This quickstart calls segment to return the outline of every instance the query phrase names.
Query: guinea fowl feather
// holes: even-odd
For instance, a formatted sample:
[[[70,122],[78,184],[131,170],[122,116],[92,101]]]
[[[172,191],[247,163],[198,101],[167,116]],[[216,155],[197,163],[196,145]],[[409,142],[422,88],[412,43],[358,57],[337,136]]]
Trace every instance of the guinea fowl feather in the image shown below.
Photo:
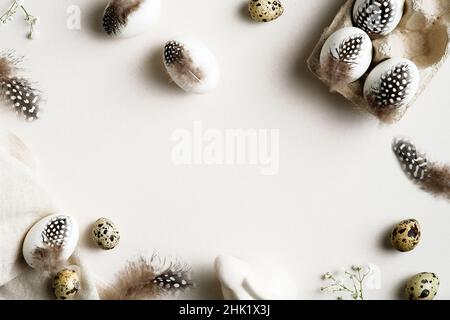
[[[169,262],[165,259],[161,259],[158,255],[153,255],[150,260],[142,256],[134,260],[129,262],[123,270],[118,274],[116,283],[112,288],[104,290],[101,294],[103,298],[110,300],[125,300],[148,299],[156,299],[168,295],[177,293],[193,287],[194,285],[190,279],[190,268],[184,264],[177,261],[173,262]]]
[[[450,166],[431,162],[429,162],[425,154],[418,152],[414,144],[407,140],[403,139],[394,140],[393,149],[405,173],[410,179],[424,190],[431,193],[436,196],[442,196],[450,199]]]
[[[170,41],[166,43],[164,50],[164,57],[166,65],[174,71],[173,74],[183,83],[193,84],[201,82],[204,76],[202,75],[204,74],[200,68],[195,66],[191,57],[188,50],[185,49],[183,45],[176,41]]]
[[[103,21],[103,26],[105,31],[110,35],[116,34],[127,24],[129,15],[139,9],[144,0],[112,0],[104,12]]]
[[[17,75],[18,68],[17,65],[22,59],[14,56],[12,51],[7,51],[0,54],[0,98],[6,103],[19,115],[30,121],[39,118],[40,106],[40,93],[29,80]]]
[[[355,25],[369,34],[381,34],[390,28],[391,24],[396,12],[395,10],[395,5],[392,0],[366,0],[359,8],[354,17],[354,21]]]
[[[389,123],[398,120],[407,108],[404,103],[410,93],[409,91],[413,80],[410,66],[406,63],[402,63],[395,66],[383,74],[377,84],[371,90],[367,97],[368,106],[368,110],[384,122]]]

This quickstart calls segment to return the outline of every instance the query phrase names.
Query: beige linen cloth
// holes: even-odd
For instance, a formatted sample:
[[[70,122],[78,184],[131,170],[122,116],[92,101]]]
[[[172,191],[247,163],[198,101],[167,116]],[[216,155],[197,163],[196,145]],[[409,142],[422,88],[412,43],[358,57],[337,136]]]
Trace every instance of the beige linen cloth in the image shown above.
[[[48,195],[36,180],[36,163],[30,152],[23,142],[16,136],[7,132],[0,132],[0,139],[0,299],[54,299],[51,287],[51,280],[40,272],[34,270],[27,266],[22,256],[22,242],[27,232],[33,224],[43,217],[58,212]],[[81,289],[76,299],[99,299],[98,294],[92,278],[82,264],[77,253],[71,257],[70,263],[80,267],[81,279]]]

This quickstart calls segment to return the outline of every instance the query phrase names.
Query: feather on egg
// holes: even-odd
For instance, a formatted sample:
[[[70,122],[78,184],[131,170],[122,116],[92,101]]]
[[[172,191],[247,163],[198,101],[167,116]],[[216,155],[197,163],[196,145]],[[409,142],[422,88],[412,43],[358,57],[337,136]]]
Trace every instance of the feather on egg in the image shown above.
[[[215,58],[211,52],[203,43],[191,38],[178,38],[166,43],[163,56],[165,67],[172,80],[181,88],[187,92],[200,93],[205,93],[214,89],[218,84],[220,76],[219,68]]]
[[[338,87],[355,81],[362,77],[369,67],[372,60],[372,42],[366,33],[360,29],[352,27],[346,27],[334,32],[325,42],[322,48],[320,56],[321,73],[330,83],[332,92]]]
[[[123,38],[132,37],[142,33],[151,28],[159,19],[161,12],[161,4],[160,0],[112,0],[107,6],[104,12],[103,19],[103,28],[107,34]]]
[[[374,114],[381,120],[385,122],[392,122],[401,117],[406,110],[410,102],[415,96],[419,88],[420,78],[419,72],[417,66],[410,60],[403,58],[392,58],[379,63],[369,74],[364,85],[364,96],[367,102],[368,111]]]

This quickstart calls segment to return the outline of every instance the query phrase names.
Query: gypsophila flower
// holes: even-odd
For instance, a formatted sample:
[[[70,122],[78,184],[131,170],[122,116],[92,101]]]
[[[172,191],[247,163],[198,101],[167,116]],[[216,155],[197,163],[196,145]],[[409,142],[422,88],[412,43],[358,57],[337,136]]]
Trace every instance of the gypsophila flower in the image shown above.
[[[323,275],[323,280],[331,282],[330,284],[324,287],[320,287],[321,291],[331,294],[339,293],[343,292],[348,294],[352,299],[357,300],[364,300],[364,282],[371,273],[370,267],[365,267],[354,265],[348,270],[344,270],[344,274],[347,279],[347,282],[343,279],[335,277],[331,272],[328,272]],[[339,300],[343,300],[343,296],[340,295],[336,297]]]
[[[18,11],[21,11],[24,15],[24,19],[28,26],[29,30],[27,34],[27,38],[31,39],[35,39],[35,26],[39,21],[38,17],[32,15],[25,9],[24,4],[24,0],[13,0],[13,2],[6,12],[0,16],[0,23],[5,24],[8,22],[13,20]]]
[[[329,272],[328,272],[324,274],[322,278],[325,280],[330,279],[334,276]]]

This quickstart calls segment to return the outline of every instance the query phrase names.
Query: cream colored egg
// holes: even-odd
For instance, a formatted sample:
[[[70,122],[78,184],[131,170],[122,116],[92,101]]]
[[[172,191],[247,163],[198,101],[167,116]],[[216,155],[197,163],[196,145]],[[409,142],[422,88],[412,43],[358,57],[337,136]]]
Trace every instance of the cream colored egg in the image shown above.
[[[53,288],[55,296],[58,300],[64,300],[72,298],[79,292],[81,286],[80,283],[80,279],[78,274],[76,270],[68,268],[57,273],[54,278],[53,283]]]
[[[284,12],[284,8],[279,0],[250,0],[248,7],[249,12],[252,19],[258,22],[267,22],[272,21],[280,17]]]
[[[409,300],[433,300],[437,294],[439,289],[440,281],[438,277],[435,273],[426,272],[422,272],[414,276],[406,283],[405,290],[406,295]]]
[[[421,229],[420,225],[418,221],[414,219],[408,219],[402,221],[393,228],[391,235],[391,242],[394,247],[398,250],[402,252],[408,252],[412,250],[419,244],[421,237]]]
[[[110,220],[106,218],[99,218],[95,223],[91,233],[92,239],[97,245],[103,249],[108,250],[115,248],[118,244],[120,240],[120,233],[118,229],[114,223]]]

